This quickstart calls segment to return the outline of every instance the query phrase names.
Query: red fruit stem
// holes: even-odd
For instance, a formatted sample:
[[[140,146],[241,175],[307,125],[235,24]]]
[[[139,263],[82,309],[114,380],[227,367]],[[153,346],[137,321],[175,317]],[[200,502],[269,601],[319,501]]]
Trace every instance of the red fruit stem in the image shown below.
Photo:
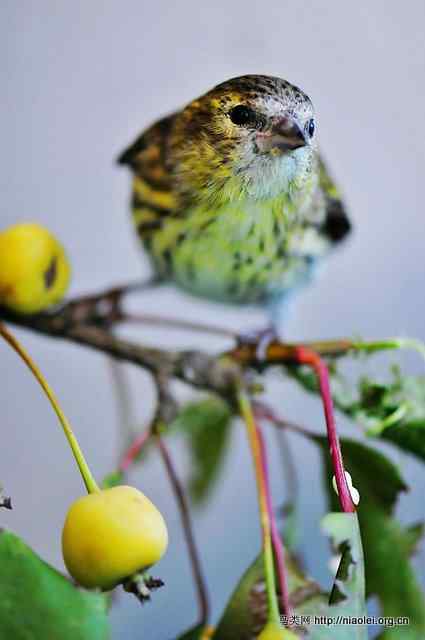
[[[139,455],[141,451],[150,438],[152,434],[150,428],[149,428],[141,434],[136,437],[130,446],[125,453],[123,457],[120,462],[118,469],[121,473],[126,473],[132,464]]]
[[[296,361],[300,364],[305,364],[313,369],[317,377],[325,415],[327,429],[327,433],[333,467],[337,486],[340,505],[343,512],[352,513],[356,511],[355,505],[353,503],[345,475],[342,456],[336,426],[332,397],[330,387],[328,367],[319,355],[311,349],[304,347],[297,347],[295,350]]]
[[[282,541],[277,527],[275,514],[272,505],[267,456],[265,443],[261,427],[257,424],[256,426],[258,439],[260,444],[261,456],[261,461],[263,469],[264,484],[268,511],[270,523],[272,543],[274,552],[277,571],[281,593],[281,605],[282,611],[288,618],[293,614],[289,600],[289,592],[287,580],[287,573],[285,563],[284,551]]]

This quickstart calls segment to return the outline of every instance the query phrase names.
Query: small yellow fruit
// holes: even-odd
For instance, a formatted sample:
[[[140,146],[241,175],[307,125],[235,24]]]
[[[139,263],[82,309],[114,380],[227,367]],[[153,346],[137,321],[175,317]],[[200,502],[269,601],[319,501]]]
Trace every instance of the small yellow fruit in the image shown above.
[[[273,622],[268,622],[262,630],[258,636],[257,640],[298,640],[298,636],[296,636],[293,632],[277,623]]]
[[[70,266],[63,247],[53,235],[45,228],[35,223],[23,223],[12,226],[0,233],[0,304],[16,312],[24,314],[37,313],[59,302],[64,296],[68,288],[70,277]]]
[[[72,577],[81,585],[90,588],[111,589],[126,578],[156,563],[162,556],[167,548],[168,540],[167,528],[162,515],[150,500],[133,486],[118,486],[89,494],[76,500],[70,507],[65,522],[62,537],[62,548],[65,564]]]

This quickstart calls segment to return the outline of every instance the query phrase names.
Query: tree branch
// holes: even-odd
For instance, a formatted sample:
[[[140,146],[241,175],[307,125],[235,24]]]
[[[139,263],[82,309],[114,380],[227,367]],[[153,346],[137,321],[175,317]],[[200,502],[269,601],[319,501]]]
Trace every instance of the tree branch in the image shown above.
[[[80,310],[77,303],[71,302],[58,311],[33,315],[19,315],[0,307],[0,319],[6,322],[50,337],[63,339],[86,346],[106,354],[118,360],[129,362],[148,370],[155,375],[162,375],[177,378],[192,386],[211,389],[218,392],[224,393],[241,374],[241,370],[237,363],[227,357],[210,355],[196,350],[177,351],[148,347],[117,336],[111,330],[111,321],[109,317],[87,315]]]
[[[122,310],[122,297],[144,286],[142,285],[127,285],[76,298],[66,303],[59,309],[33,315],[20,315],[0,306],[0,319],[14,325],[46,336],[67,340],[96,350],[106,354],[117,360],[132,363],[153,373],[179,379],[192,386],[209,389],[225,395],[242,377],[245,369],[254,368],[266,368],[273,365],[296,363],[299,347],[308,347],[322,356],[341,356],[355,348],[355,342],[346,339],[332,341],[296,344],[292,344],[273,341],[266,350],[264,359],[259,357],[258,345],[241,341],[232,349],[223,354],[212,355],[196,350],[177,351],[150,347],[117,336],[112,330],[116,325],[127,322],[132,317]],[[217,327],[190,324],[186,326],[200,330],[219,331]],[[182,327],[182,321],[164,318],[163,322],[168,326]],[[222,334],[231,337],[233,333],[223,329]],[[161,319],[155,317],[156,324]]]

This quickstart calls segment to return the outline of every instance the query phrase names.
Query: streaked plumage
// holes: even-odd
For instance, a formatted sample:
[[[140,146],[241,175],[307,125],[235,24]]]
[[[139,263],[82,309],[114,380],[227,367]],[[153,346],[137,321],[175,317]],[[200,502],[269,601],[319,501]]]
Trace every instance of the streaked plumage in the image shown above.
[[[313,109],[310,99],[299,89],[281,79],[264,76],[242,76],[219,85],[178,112],[159,121],[145,131],[119,158],[120,163],[130,166],[134,175],[132,204],[134,223],[157,274],[196,295],[216,300],[237,303],[260,303],[278,299],[305,280],[315,259],[323,256],[348,233],[350,226],[337,190],[317,152]]]

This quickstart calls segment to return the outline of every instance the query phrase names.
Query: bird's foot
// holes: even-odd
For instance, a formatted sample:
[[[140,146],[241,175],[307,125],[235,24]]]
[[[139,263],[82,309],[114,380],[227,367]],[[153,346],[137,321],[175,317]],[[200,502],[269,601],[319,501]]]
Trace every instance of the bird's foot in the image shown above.
[[[278,334],[273,326],[269,326],[259,330],[254,330],[238,335],[238,343],[240,347],[246,344],[256,346],[256,358],[258,362],[265,362],[268,348],[272,342],[278,339]]]

